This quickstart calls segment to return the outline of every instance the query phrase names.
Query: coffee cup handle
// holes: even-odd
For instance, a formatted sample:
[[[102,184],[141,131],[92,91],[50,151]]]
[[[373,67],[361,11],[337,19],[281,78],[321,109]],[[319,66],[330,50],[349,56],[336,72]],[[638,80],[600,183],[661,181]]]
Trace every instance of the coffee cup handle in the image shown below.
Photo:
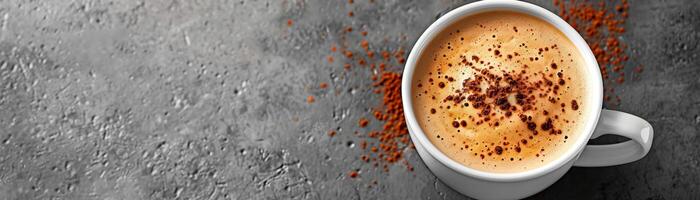
[[[631,140],[615,144],[599,145],[587,145],[577,160],[575,161],[574,166],[585,167],[597,167],[618,165],[632,162],[640,159],[648,153],[651,147],[653,138],[653,129],[651,125],[643,119],[633,115],[624,112],[602,109],[597,126],[590,139],[594,139],[600,136],[608,134],[612,134],[630,138]]]

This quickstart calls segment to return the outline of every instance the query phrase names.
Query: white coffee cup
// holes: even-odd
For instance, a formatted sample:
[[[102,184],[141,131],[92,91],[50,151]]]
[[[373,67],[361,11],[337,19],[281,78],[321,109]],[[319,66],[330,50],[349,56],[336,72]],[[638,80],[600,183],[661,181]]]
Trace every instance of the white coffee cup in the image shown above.
[[[649,123],[638,117],[623,112],[601,109],[603,98],[603,86],[601,74],[596,59],[584,39],[567,22],[545,9],[529,3],[510,0],[490,0],[468,4],[455,9],[446,14],[433,23],[421,36],[414,46],[409,56],[404,70],[402,82],[402,100],[407,123],[411,138],[420,156],[429,169],[442,181],[457,191],[468,196],[481,199],[514,199],[527,197],[545,189],[564,175],[572,166],[589,167],[619,165],[635,161],[645,156],[651,148],[653,133],[653,129]],[[560,30],[577,47],[585,62],[585,74],[591,77],[587,79],[588,96],[584,101],[587,105],[583,111],[585,119],[583,132],[571,141],[575,143],[558,158],[540,167],[516,173],[500,173],[488,172],[470,168],[452,160],[434,146],[426,136],[416,119],[413,111],[411,86],[418,59],[431,41],[447,27],[463,18],[474,14],[500,10],[514,11],[533,16],[549,23]],[[606,134],[620,135],[632,139],[622,143],[603,145],[587,145],[588,140]]]

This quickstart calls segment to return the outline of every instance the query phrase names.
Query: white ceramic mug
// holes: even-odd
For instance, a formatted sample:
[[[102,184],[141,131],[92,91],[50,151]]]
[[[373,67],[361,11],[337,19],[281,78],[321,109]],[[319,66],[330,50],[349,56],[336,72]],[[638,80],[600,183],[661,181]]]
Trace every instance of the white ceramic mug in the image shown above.
[[[589,167],[619,165],[635,161],[645,156],[651,148],[653,134],[653,130],[650,124],[641,118],[622,112],[602,109],[603,91],[602,77],[596,59],[584,39],[566,22],[554,14],[545,9],[529,3],[509,0],[491,0],[467,4],[451,11],[434,22],[421,36],[414,46],[410,54],[403,74],[402,85],[402,100],[408,128],[413,142],[420,156],[429,169],[443,182],[461,193],[478,199],[514,199],[527,197],[545,189],[559,179],[573,166]],[[493,11],[505,10],[528,14],[551,24],[565,34],[567,38],[573,42],[585,61],[585,75],[590,76],[587,80],[588,95],[584,102],[588,104],[584,111],[584,133],[572,140],[575,144],[558,158],[540,167],[516,173],[496,173],[477,170],[462,165],[448,157],[434,146],[426,136],[416,119],[413,110],[411,85],[418,60],[426,47],[437,35],[447,27],[463,18],[477,13]],[[588,140],[605,134],[613,134],[622,136],[632,139],[622,143],[603,145],[587,145]]]

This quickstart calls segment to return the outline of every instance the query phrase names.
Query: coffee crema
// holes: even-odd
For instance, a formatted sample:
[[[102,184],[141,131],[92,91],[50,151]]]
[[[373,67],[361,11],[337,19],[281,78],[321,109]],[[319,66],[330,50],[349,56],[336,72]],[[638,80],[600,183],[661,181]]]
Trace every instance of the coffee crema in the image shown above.
[[[583,114],[586,89],[585,63],[574,44],[554,26],[537,18],[521,13],[506,11],[493,11],[465,17],[441,32],[430,42],[419,58],[412,84],[412,102],[417,121],[431,142],[450,158],[468,167],[483,171],[504,173],[525,171],[539,167],[561,156],[574,142],[569,140],[577,137],[583,127]]]

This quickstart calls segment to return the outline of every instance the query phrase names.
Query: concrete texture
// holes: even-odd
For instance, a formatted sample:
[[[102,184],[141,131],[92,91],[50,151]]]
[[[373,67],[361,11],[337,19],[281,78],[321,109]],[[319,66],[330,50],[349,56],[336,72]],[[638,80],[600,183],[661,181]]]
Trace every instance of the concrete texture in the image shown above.
[[[330,45],[339,42],[338,34],[345,25],[364,26],[371,31],[370,41],[386,41],[385,46],[409,48],[426,27],[442,13],[468,2],[441,1],[356,0],[351,6],[345,1],[224,1],[108,1],[94,0],[28,1],[0,0],[0,199],[466,199],[439,181],[425,168],[413,149],[406,153],[406,159],[416,167],[414,173],[397,164],[387,174],[366,165],[356,159],[364,152],[353,144],[359,117],[370,116],[368,109],[379,104],[379,97],[372,93],[368,77],[344,72],[341,58],[331,65],[324,61]],[[700,13],[699,2],[692,0],[632,1],[631,13],[623,39],[630,45],[632,64],[644,64],[642,76],[615,87],[623,103],[608,107],[636,114],[650,121],[655,129],[654,147],[645,159],[627,165],[599,168],[575,168],[550,188],[536,195],[532,199],[700,199]],[[361,178],[349,179],[346,174],[351,169],[361,169]],[[325,135],[330,129],[340,129],[338,135],[331,138]],[[316,95],[316,102],[310,105],[306,103],[306,95]],[[538,5],[552,9],[551,1],[536,1]],[[329,89],[321,90],[316,86],[323,81],[330,83]],[[349,10],[354,10],[355,18],[346,17]],[[295,23],[287,28],[288,18]]]

